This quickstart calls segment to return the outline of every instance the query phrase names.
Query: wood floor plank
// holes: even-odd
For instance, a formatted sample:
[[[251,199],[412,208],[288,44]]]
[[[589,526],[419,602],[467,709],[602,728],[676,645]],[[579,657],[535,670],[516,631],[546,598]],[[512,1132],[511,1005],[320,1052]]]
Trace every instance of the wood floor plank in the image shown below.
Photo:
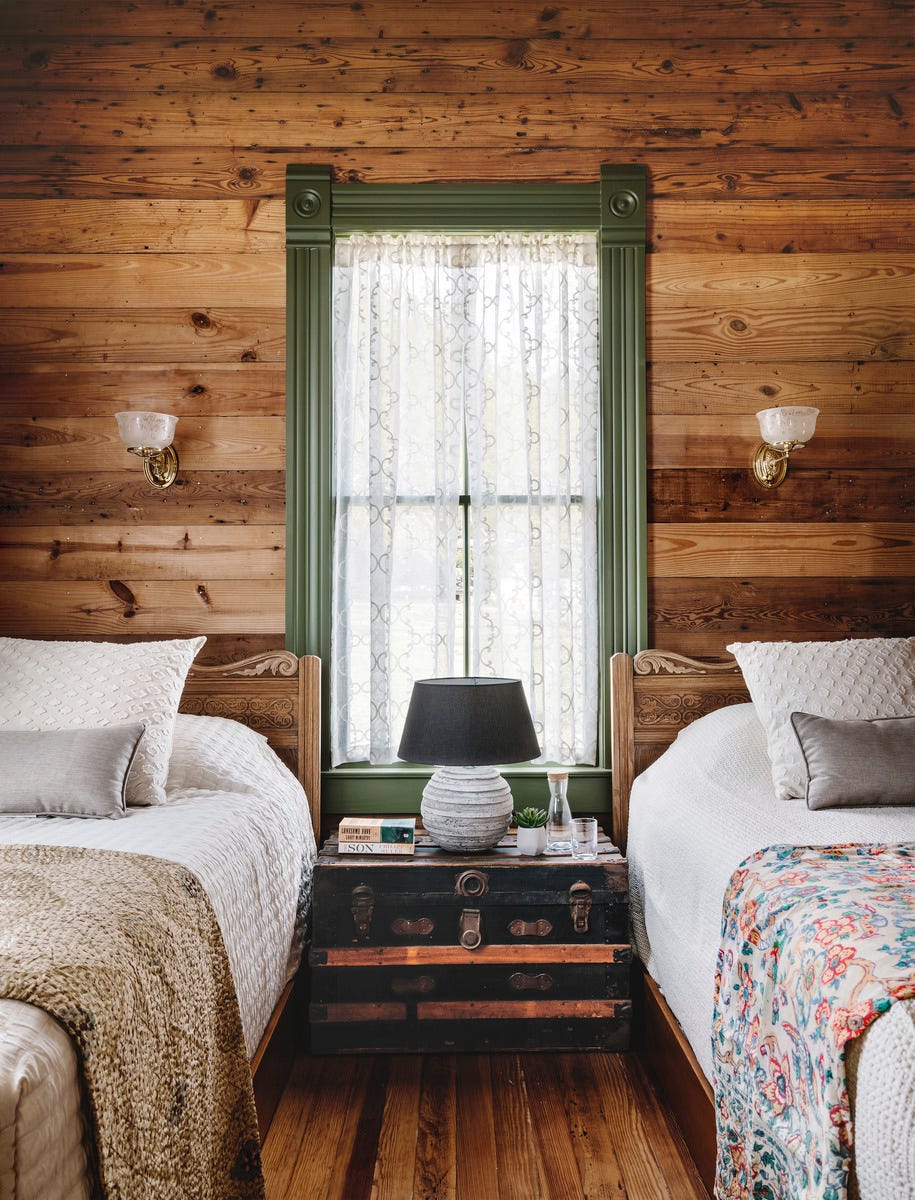
[[[390,1060],[383,1056],[368,1060],[371,1067],[367,1085],[358,1108],[352,1137],[348,1141],[348,1155],[339,1154],[325,1192],[313,1191],[314,1198],[324,1197],[328,1200],[366,1200],[373,1194],[372,1185],[375,1163],[379,1148],[383,1118],[388,1092]]]
[[[540,1160],[538,1142],[534,1131],[523,1068],[524,1056],[517,1054],[492,1055],[491,1068],[494,1099],[495,1137],[499,1167],[498,1176],[499,1200],[548,1200]]]
[[[415,1164],[418,1135],[422,1061],[418,1055],[402,1055],[391,1060],[389,1080],[372,1180],[371,1200],[406,1200],[415,1195],[414,1186]],[[350,1200],[351,1193],[347,1193],[345,1200]]]
[[[590,1053],[531,1054],[304,1057],[299,1061],[280,1104],[263,1152],[268,1200],[708,1200],[670,1112],[660,1102],[635,1055]]]
[[[565,1054],[553,1060],[557,1067],[573,1149],[578,1162],[583,1194],[590,1200],[616,1200],[626,1195],[625,1184],[614,1146],[601,1110],[590,1055]]]
[[[331,1060],[331,1066],[324,1073],[315,1118],[306,1127],[296,1168],[291,1175],[287,1191],[276,1196],[268,1192],[270,1200],[343,1199],[345,1194],[334,1184],[345,1179],[344,1164],[349,1162],[360,1124],[352,1116],[362,1111],[368,1096],[370,1105],[376,1103],[378,1087],[368,1088],[373,1076],[383,1065],[378,1060],[358,1057]],[[357,1196],[347,1196],[345,1200],[363,1200]]]
[[[456,1200],[456,1159],[457,1145],[455,1088],[456,1084],[456,1063],[453,1055],[424,1055],[422,1059],[421,1092],[414,1171],[413,1196],[425,1200]]]
[[[528,1101],[546,1188],[546,1195],[552,1200],[581,1200],[583,1193],[582,1182],[569,1128],[565,1120],[562,1091],[551,1056],[527,1055],[521,1060],[525,1078]]]
[[[497,1176],[498,1164],[494,1130],[493,1096],[489,1057],[485,1055],[469,1055],[458,1058],[456,1072],[456,1110],[457,1145],[463,1151],[458,1155],[456,1167],[457,1200],[499,1200]]]
[[[687,1196],[704,1200],[705,1191],[674,1120],[661,1104],[640,1060],[635,1056],[629,1056],[626,1067],[632,1090],[642,1098],[639,1108],[639,1115],[654,1157],[668,1182],[677,1185],[671,1189],[676,1200],[687,1200]]]
[[[315,1058],[300,1054],[276,1111],[262,1153],[265,1182],[270,1200],[285,1200],[292,1197],[291,1182],[310,1149],[314,1129],[322,1125],[326,1102],[332,1104],[335,1088],[345,1087],[355,1064],[354,1059],[346,1064],[339,1064],[328,1058]]]
[[[634,1077],[630,1058],[611,1054],[594,1054],[590,1060],[599,1092],[600,1106],[616,1151],[625,1184],[627,1200],[706,1200],[706,1193],[689,1161],[679,1163],[674,1177],[665,1176],[665,1171],[650,1140],[642,1112],[650,1087],[645,1083],[646,1092],[640,1092],[633,1082]],[[669,1160],[663,1155],[664,1165]]]

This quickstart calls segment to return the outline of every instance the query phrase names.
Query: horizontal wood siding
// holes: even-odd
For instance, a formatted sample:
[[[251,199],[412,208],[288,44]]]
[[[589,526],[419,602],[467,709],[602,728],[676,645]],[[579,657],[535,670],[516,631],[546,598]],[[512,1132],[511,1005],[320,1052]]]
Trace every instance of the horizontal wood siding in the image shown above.
[[[116,637],[209,633],[211,660],[282,644],[284,620],[284,174],[288,162],[331,162],[339,179],[376,182],[596,180],[601,162],[645,162],[650,176],[648,292],[650,639],[657,646],[719,656],[732,638],[914,632],[915,494],[915,157],[912,153],[914,8],[901,0],[789,0],[788,4],[577,0],[553,7],[516,0],[432,4],[414,0],[211,0],[154,0],[126,9],[120,0],[36,0],[0,6],[0,498],[0,629],[14,635]],[[794,457],[785,485],[768,495],[746,471],[757,436],[755,409],[779,403],[813,403],[822,410],[816,438]],[[178,413],[179,482],[156,494],[118,441],[112,413],[141,405]]]

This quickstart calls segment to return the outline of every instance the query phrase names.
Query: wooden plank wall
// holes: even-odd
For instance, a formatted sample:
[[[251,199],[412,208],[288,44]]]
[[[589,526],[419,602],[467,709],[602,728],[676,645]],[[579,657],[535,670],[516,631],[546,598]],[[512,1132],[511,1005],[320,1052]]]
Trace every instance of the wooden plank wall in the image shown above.
[[[211,660],[283,643],[284,330],[283,181],[287,162],[331,161],[341,179],[385,181],[594,180],[601,162],[646,162],[651,178],[649,289],[651,641],[659,646],[716,655],[732,637],[828,637],[850,632],[915,633],[913,487],[915,452],[915,250],[912,200],[913,6],[892,0],[622,0],[425,2],[421,0],[143,0],[34,0],[0,4],[0,488],[5,520],[0,558],[0,629],[14,635],[108,637],[209,633]],[[764,494],[748,478],[757,407],[799,400],[822,408],[819,430],[778,493]],[[180,485],[154,493],[118,443],[113,412],[142,404],[179,413]]]

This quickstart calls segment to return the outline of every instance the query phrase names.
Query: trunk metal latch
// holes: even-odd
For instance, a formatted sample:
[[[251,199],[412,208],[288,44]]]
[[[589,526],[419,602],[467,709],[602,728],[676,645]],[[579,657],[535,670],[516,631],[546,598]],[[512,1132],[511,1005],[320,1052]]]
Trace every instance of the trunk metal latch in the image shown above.
[[[460,933],[460,945],[468,951],[473,951],[479,947],[482,941],[482,936],[480,927],[481,917],[480,908],[466,908],[462,911],[459,925]]]
[[[572,916],[573,928],[576,933],[587,933],[589,928],[589,916],[592,904],[592,887],[583,881],[577,881],[570,886],[569,893],[569,904]]]
[[[374,893],[370,886],[363,884],[353,888],[351,894],[351,908],[357,939],[368,942],[370,935],[370,930],[374,908]]]

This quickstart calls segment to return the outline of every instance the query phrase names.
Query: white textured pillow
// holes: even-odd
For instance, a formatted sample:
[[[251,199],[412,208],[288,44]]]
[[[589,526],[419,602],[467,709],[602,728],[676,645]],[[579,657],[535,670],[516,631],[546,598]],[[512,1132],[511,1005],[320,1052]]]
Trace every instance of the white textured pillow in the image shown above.
[[[82,642],[50,642],[0,637],[0,729],[41,730],[99,727],[138,722],[146,727],[127,782],[127,805],[158,805],[166,802],[165,789],[174,723],[186,677],[195,656],[206,640],[201,637],[192,639],[126,644]]]
[[[257,792],[263,781],[258,769],[265,761],[275,757],[266,737],[235,720],[205,715],[179,714],[176,719],[167,787],[170,795],[191,790],[242,792]]]
[[[776,796],[781,800],[806,796],[807,768],[791,723],[791,712],[799,711],[836,720],[915,716],[915,638],[891,639],[855,639],[832,642],[807,642],[737,643],[727,646],[738,662],[766,734]]]

